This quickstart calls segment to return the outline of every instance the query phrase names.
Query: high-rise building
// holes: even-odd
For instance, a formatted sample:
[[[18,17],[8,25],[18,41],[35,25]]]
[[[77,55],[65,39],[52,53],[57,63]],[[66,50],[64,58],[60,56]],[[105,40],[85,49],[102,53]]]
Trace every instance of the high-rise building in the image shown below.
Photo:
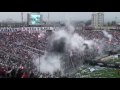
[[[104,26],[104,13],[100,12],[96,13],[93,13],[92,16],[92,26],[95,27],[100,27]]]

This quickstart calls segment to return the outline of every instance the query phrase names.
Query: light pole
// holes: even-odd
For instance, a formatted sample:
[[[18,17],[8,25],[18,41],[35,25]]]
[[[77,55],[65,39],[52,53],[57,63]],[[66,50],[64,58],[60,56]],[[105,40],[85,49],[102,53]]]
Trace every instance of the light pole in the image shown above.
[[[48,26],[49,24],[49,17],[50,19],[49,15],[49,11],[48,14]]]
[[[23,12],[21,12],[21,20],[23,24]]]

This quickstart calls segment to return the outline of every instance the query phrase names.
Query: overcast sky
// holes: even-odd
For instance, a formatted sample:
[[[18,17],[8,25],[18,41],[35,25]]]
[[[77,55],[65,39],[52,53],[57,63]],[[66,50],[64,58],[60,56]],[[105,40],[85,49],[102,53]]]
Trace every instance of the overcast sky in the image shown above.
[[[50,18],[50,20],[60,20],[58,21],[63,20],[67,19],[66,18],[66,17],[70,19],[71,20],[90,20],[91,18],[91,16],[92,12],[49,12]],[[16,21],[21,21],[21,12],[0,12],[0,21],[5,20],[9,18],[11,18]],[[107,21],[115,20],[115,17],[118,17],[118,19],[116,20],[120,21],[120,12],[104,12],[106,22]],[[41,12],[41,13],[43,16],[44,20],[47,20],[48,14],[48,12]],[[27,13],[29,12],[24,12],[24,20],[27,20]]]

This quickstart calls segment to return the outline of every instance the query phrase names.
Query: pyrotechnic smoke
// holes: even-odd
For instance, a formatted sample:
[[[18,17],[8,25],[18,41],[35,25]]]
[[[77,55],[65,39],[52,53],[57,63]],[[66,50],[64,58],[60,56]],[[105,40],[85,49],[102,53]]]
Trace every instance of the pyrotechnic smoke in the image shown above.
[[[52,55],[51,53],[49,56],[49,53],[45,53],[45,55],[44,55],[40,58],[40,62],[39,63],[39,58],[36,59],[35,64],[37,65],[37,69],[41,71],[40,72],[44,73],[48,73],[48,72],[52,74],[56,71],[61,69],[60,63],[60,59],[61,57],[57,55]],[[39,64],[40,64],[40,65],[39,66]]]
[[[108,38],[110,42],[112,39],[112,35],[108,33],[108,32],[104,30],[103,32],[104,36]]]
[[[95,51],[98,46],[99,50],[101,50],[102,46],[99,45],[102,44],[98,41],[92,40],[86,40],[78,34],[76,33],[74,33],[74,27],[68,23],[67,22],[66,27],[68,28],[60,30],[54,32],[50,38],[49,41],[49,49],[45,55],[43,55],[40,59],[40,71],[44,73],[47,72],[51,73],[52,75],[54,71],[60,70],[64,71],[64,69],[62,65],[64,64],[62,63],[68,63],[64,65],[67,65],[65,66],[70,65],[65,58],[65,60],[62,58],[67,56],[64,55],[66,54],[71,57],[70,54],[72,52],[76,54],[75,57],[76,58],[78,59],[72,61],[72,64],[74,64],[74,67],[71,68],[73,68],[77,65],[81,65],[81,61],[83,61],[89,58],[90,59],[94,58],[96,53]],[[35,63],[39,70],[39,58],[38,60],[37,58]],[[106,33],[104,34],[108,36],[107,37],[111,38],[112,37],[108,34]],[[103,51],[99,51],[100,54]],[[69,62],[69,57],[68,60]],[[85,56],[86,55],[88,56]]]

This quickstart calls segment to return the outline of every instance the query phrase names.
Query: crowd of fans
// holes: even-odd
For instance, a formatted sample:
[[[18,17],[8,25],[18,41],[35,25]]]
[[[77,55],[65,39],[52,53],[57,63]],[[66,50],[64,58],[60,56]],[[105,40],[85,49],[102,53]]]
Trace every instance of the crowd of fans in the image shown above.
[[[104,47],[107,48],[105,49],[109,51],[110,50],[115,50],[119,49],[120,51],[120,31],[118,30],[109,30],[105,31],[110,35],[111,35],[111,38],[109,38],[106,36],[104,34],[102,30],[80,30],[82,31],[75,31],[80,34],[79,35],[83,36],[85,39],[89,40],[93,40],[94,39],[95,40],[96,39],[100,41],[101,41],[102,44],[104,44]]]
[[[99,39],[100,40],[105,39],[106,41],[110,40],[106,37],[105,37],[102,31],[103,30],[93,30],[95,31],[91,30],[83,30],[79,31],[79,30],[75,32],[80,33],[78,34],[84,37],[88,40]],[[120,31],[116,30],[108,30],[107,32],[112,35],[112,38],[111,43],[115,44],[114,43],[120,44]]]
[[[30,72],[34,72],[35,74],[35,70],[37,72],[35,68],[34,64],[32,64],[33,57],[31,56],[33,55],[32,50],[29,50],[29,48],[26,49],[26,47],[28,47],[34,48],[39,50],[39,49],[44,51],[46,48],[46,43],[47,45],[46,41],[47,35],[44,35],[45,33],[40,32],[45,36],[44,37],[39,33],[29,33],[28,31],[24,31],[18,30],[20,31],[12,32],[0,32],[0,65],[1,63],[0,70],[1,68],[0,73],[0,77],[2,72],[3,74],[4,72],[4,76],[5,75],[5,70],[6,72],[6,73],[11,71],[11,72],[17,69],[18,73],[19,73],[19,67],[21,66],[27,69],[23,71],[26,75],[29,71],[30,74]],[[7,69],[9,66],[9,70]],[[7,77],[5,76],[3,77]]]
[[[0,78],[68,78],[66,76],[62,76],[60,71],[57,71],[52,74],[48,73],[44,73],[38,72],[37,73],[30,71],[26,68],[25,68],[22,66],[17,67],[13,67],[2,65],[0,63]]]
[[[12,32],[0,32],[0,77],[8,78],[12,77],[17,78],[38,78],[61,77],[61,73],[59,71],[55,72],[52,76],[50,73],[42,73],[38,72],[35,66],[32,62],[33,58],[33,52],[35,51],[32,52],[33,49],[29,50],[31,48],[35,48],[35,49],[45,51],[47,48],[48,43],[48,39],[49,33],[44,32],[38,33],[39,32],[30,33],[29,31],[25,31],[19,30],[20,31]],[[79,33],[82,36],[89,40],[94,39],[100,39],[98,40],[105,39],[107,42],[108,40],[109,39],[105,37],[102,31],[96,31],[80,30],[75,32]],[[113,36],[112,41],[111,39],[111,44],[115,44],[120,45],[120,31],[116,31],[110,30],[111,31],[106,31]],[[29,48],[27,47],[31,47]]]
[[[38,50],[45,51],[47,47],[47,43],[48,37],[51,33],[50,31],[46,32],[36,32],[32,33],[28,31],[16,30],[18,31],[10,32],[0,32],[0,64],[0,78],[54,78],[61,77],[61,72],[59,71],[54,72],[53,74],[47,73],[45,73],[39,72],[33,63],[33,54],[37,53],[34,51]]]

